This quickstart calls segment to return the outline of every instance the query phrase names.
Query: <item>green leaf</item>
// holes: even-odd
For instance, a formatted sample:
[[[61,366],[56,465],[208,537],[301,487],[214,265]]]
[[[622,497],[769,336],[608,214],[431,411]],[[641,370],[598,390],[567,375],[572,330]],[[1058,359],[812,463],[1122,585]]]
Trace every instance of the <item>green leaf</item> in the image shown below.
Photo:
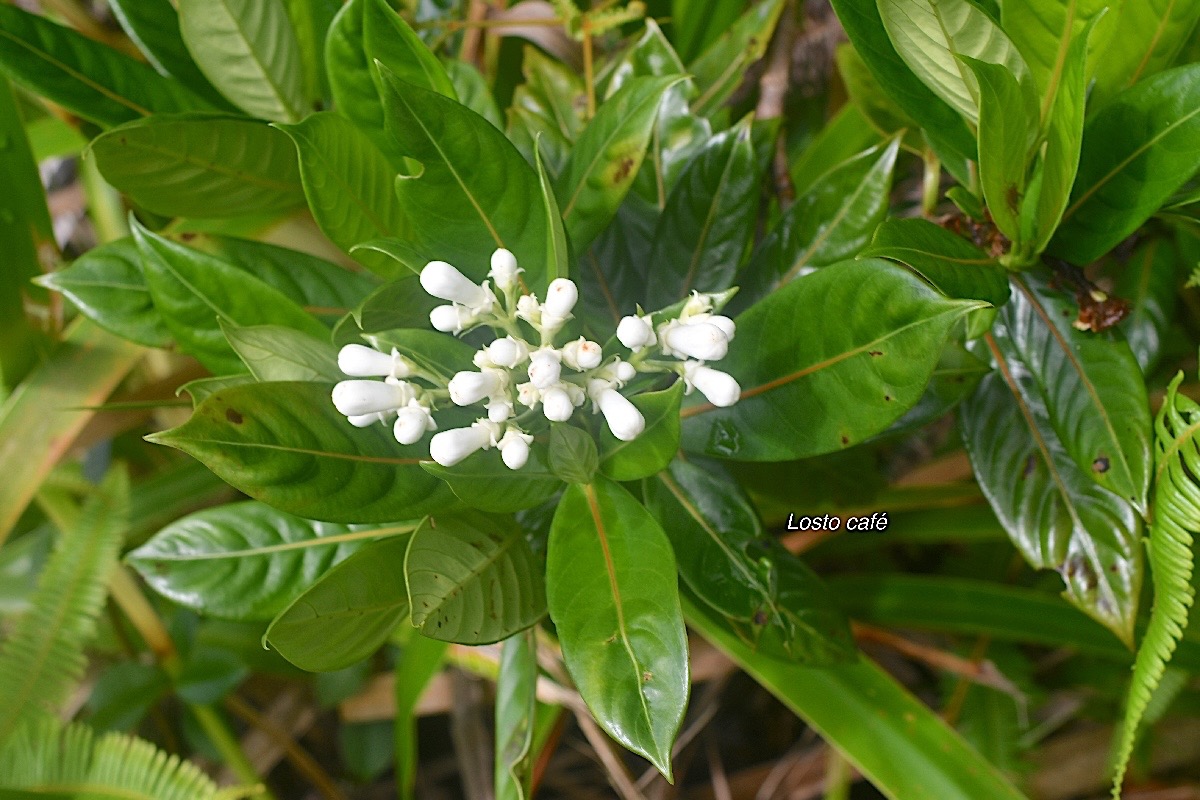
[[[917,402],[927,383],[950,330],[961,317],[983,305],[977,301],[949,300],[899,265],[874,258],[835,264],[787,284],[737,318],[737,335],[723,364],[742,386],[741,401],[723,410],[698,402],[684,408],[683,445],[688,450],[739,460],[780,461],[838,451],[879,433]]]
[[[1097,18],[1110,3],[1105,0],[1006,0],[1001,6],[1001,20],[1003,29],[1020,51],[1036,84],[1046,98],[1053,99],[1062,74],[1067,52],[1073,42],[1093,19]]]
[[[710,140],[686,169],[668,199],[655,231],[647,278],[649,293],[644,301],[648,307],[664,307],[696,290],[707,292],[724,290],[729,287],[752,237],[758,206],[759,184],[748,120]]]
[[[667,778],[671,778],[671,749],[686,707],[689,688],[687,642],[678,596],[675,562],[668,539],[654,519],[623,487],[599,476],[594,483],[569,485],[554,515],[549,537],[546,574],[549,608],[571,676],[596,720],[619,743],[650,760]]]
[[[964,402],[958,420],[977,481],[1007,533],[1030,565],[1038,569],[1054,569],[1062,575],[1068,600],[1114,632],[1122,641],[1131,645],[1142,572],[1141,554],[1137,546],[1141,523],[1131,505],[1092,480],[1068,455],[1051,426],[1041,394],[1012,352],[1001,351],[999,344],[989,343],[1000,370],[985,377],[974,394]],[[1000,314],[1005,323],[1012,312],[1015,300]],[[1002,334],[1003,324],[998,322],[998,335]]]
[[[550,178],[546,173],[537,139],[535,143],[535,167],[538,174],[547,226],[546,251],[547,277],[551,280],[569,277],[571,259],[569,244],[566,237],[566,232]]]
[[[206,615],[241,620],[270,620],[325,572],[357,550],[363,541],[410,533],[416,524],[402,523],[389,526],[351,526],[305,520],[251,500],[210,508],[173,521],[125,558],[156,591],[183,606]]]
[[[322,231],[337,245],[348,253],[357,245],[365,241],[393,236],[405,231],[404,218],[392,186],[395,170],[371,140],[344,117],[330,112],[312,114],[299,124],[279,127],[290,136],[298,149],[301,176],[310,209]],[[377,253],[358,251],[351,254],[368,268],[387,279],[406,272],[394,260]]]
[[[823,583],[808,567],[765,534],[752,505],[730,474],[677,459],[670,467],[644,483],[647,506],[663,526],[676,553],[680,575],[695,597],[728,619],[744,640],[759,652],[806,663],[833,664],[853,660],[856,650],[847,620],[835,604]]]
[[[128,521],[129,483],[125,470],[118,468],[111,471],[99,489],[86,501],[69,530],[64,530],[41,575],[28,612],[21,616],[0,647],[0,691],[6,700],[0,708],[0,746],[10,739],[22,723],[40,713],[51,712],[64,702],[83,675],[86,664],[83,648],[95,636],[96,620],[104,608],[109,577],[115,566]]]
[[[531,794],[533,729],[535,720],[537,668],[536,655],[536,640],[531,630],[512,637],[503,643],[496,689],[496,734],[494,778],[496,800],[528,800]]]
[[[903,130],[902,147],[917,153],[928,146],[921,135],[920,127],[883,89],[854,47],[849,42],[838,45],[835,55],[839,75],[844,83],[852,105],[879,135],[888,139]]]
[[[879,144],[882,138],[872,127],[861,111],[852,104],[847,104],[816,133],[811,141],[789,162],[789,172],[794,184],[797,196],[803,196],[811,190],[813,184],[856,155]]]
[[[833,0],[833,6],[850,40],[884,91],[911,117],[916,120],[937,149],[950,152],[971,160],[976,160],[976,145],[974,135],[959,113],[926,86],[901,58],[888,35],[876,3],[859,0]]]
[[[305,116],[304,74],[299,45],[282,0],[179,0],[180,29],[184,42],[196,63],[212,84],[247,114],[267,120],[294,122]]]
[[[1112,33],[1105,48],[1096,60],[1094,102],[1105,103],[1114,95],[1172,65],[1181,49],[1186,45],[1200,15],[1200,5],[1190,0],[1147,0],[1139,3],[1121,3],[1113,12],[1111,27]]]
[[[1021,251],[1025,243],[1020,224],[1021,209],[1026,193],[1026,173],[1038,123],[1036,101],[1028,81],[1022,85],[1006,65],[985,62],[963,56],[959,60],[969,68],[977,82],[979,142],[979,177],[988,209],[998,229]]]
[[[452,467],[445,467],[429,461],[422,462],[422,468],[446,482],[457,497],[465,504],[478,509],[494,513],[507,513],[537,506],[549,499],[562,488],[562,480],[549,470],[547,446],[535,441],[531,448],[528,463],[518,471],[509,469],[496,452],[478,452]]]
[[[222,320],[219,325],[229,344],[258,381],[293,381],[336,382],[344,377],[337,367],[337,351],[324,339],[318,339],[290,328],[274,325],[239,326]]]
[[[364,337],[381,350],[386,351],[393,347],[416,362],[420,367],[439,376],[447,383],[457,372],[474,369],[473,357],[476,351],[474,347],[461,340],[437,331],[416,329],[402,329],[371,334]]]
[[[181,385],[176,393],[178,397],[186,392],[192,400],[194,409],[210,396],[217,392],[230,387],[255,383],[258,381],[247,372],[227,375],[193,380]]]
[[[308,107],[319,107],[329,95],[328,79],[325,62],[325,44],[327,33],[342,4],[339,0],[284,0],[284,4],[299,47],[304,76],[304,93]]]
[[[117,127],[96,139],[91,146],[98,168],[107,181],[148,210],[167,216],[226,217],[286,210],[305,204],[294,148],[286,135],[260,122],[243,118],[210,115],[156,116]]]
[[[103,127],[109,127],[152,114],[211,109],[212,105],[180,84],[161,75],[148,65],[135,60],[67,28],[8,4],[0,4],[0,69],[19,85]]]
[[[710,613],[693,603],[686,604],[687,622],[815,729],[823,739],[840,752],[879,790],[891,798],[935,797],[939,800],[1023,800],[1023,796],[1005,777],[926,706],[868,658],[834,669],[787,663],[758,655]]]
[[[450,97],[457,97],[463,104],[497,128],[503,131],[504,123],[485,76],[471,63],[455,59],[447,62],[444,67],[453,86],[453,93],[441,92]]]
[[[135,221],[133,227],[147,284],[155,305],[180,349],[193,355],[216,373],[242,371],[242,365],[230,348],[219,325],[223,321],[238,325],[279,324],[319,337],[325,334],[324,327],[283,294],[222,260],[168,240],[147,230]]]
[[[141,256],[134,238],[126,237],[87,251],[66,268],[45,275],[37,282],[42,286],[63,293],[89,318],[102,328],[118,336],[149,347],[166,347],[170,341],[170,335],[160,314],[154,306],[141,269]]]
[[[547,230],[538,175],[498,129],[458,102],[401,80],[388,72],[384,74],[383,96],[389,134],[409,159],[420,163],[419,171],[396,178],[395,191],[404,214],[414,223],[409,245],[454,264],[476,282],[486,279],[489,254],[502,246],[513,252],[525,270],[524,280],[531,289],[539,290],[547,284],[552,265],[545,263]]]
[[[1062,222],[1049,247],[1052,253],[1082,266],[1100,257],[1137,228],[1195,173],[1200,153],[1200,65],[1190,65],[1161,73],[1118,95],[1090,120],[1085,127],[1078,174]]]
[[[415,274],[407,273],[397,280],[382,286],[366,298],[352,313],[361,330],[366,333],[371,333],[396,329],[414,329],[429,326],[429,314],[441,301],[425,292]]]
[[[583,82],[576,72],[531,46],[525,46],[522,57],[522,72],[524,80],[514,91],[512,104],[508,110],[508,136],[530,163],[534,162],[535,139],[550,175],[558,175],[575,141],[584,128],[581,109],[585,107]]]
[[[782,0],[765,0],[744,13],[728,27],[710,28],[725,31],[693,61],[688,65],[688,72],[692,75],[699,93],[692,105],[696,113],[711,117],[729,98],[741,83],[747,70],[764,55],[784,7]],[[717,17],[701,4],[685,20],[702,20],[711,25],[717,22]],[[691,49],[680,42],[680,51],[686,58]],[[732,9],[740,7],[738,3],[727,3],[725,7]]]
[[[185,425],[147,437],[151,441],[183,450],[207,465],[216,474],[246,494],[283,511],[307,518],[339,522],[374,523],[410,519],[454,505],[453,496],[441,481],[422,470],[418,464],[427,454],[423,445],[397,445],[387,425],[354,428],[332,407],[328,384],[302,383],[258,383],[225,388],[205,398]]]
[[[1002,29],[983,11],[968,0],[876,0],[883,24],[898,55],[929,89],[973,123],[978,122],[979,89],[976,79],[958,57],[965,56],[1002,66],[1019,79],[1028,72],[1020,54]]]
[[[170,0],[110,0],[110,7],[116,20],[158,72],[177,79],[186,86],[222,108],[233,109],[208,81],[193,60],[182,39],[178,13]]]
[[[542,565],[529,547],[522,529],[508,518],[474,514],[458,516],[440,516],[420,528],[413,536],[405,563],[413,625],[427,637],[466,644],[482,644],[500,641],[532,626],[547,613]]]
[[[569,483],[586,484],[591,482],[598,467],[598,456],[596,444],[591,435],[586,431],[566,423],[552,423],[550,427],[550,435],[548,461],[550,471],[562,480]]]
[[[347,667],[369,656],[385,643],[399,624],[408,619],[409,609],[403,566],[410,536],[398,536],[367,544],[327,571],[319,580],[297,597],[272,621],[263,638],[264,646],[269,646],[293,664],[307,671],[330,672]]]
[[[556,187],[558,197],[563,199],[563,218],[572,246],[581,254],[597,235],[608,226],[637,174],[654,128],[660,102],[669,88],[682,80],[681,76],[631,78],[618,92],[602,104],[594,117],[581,134],[559,176]]]
[[[1193,531],[1200,529],[1200,506],[1196,476],[1200,470],[1200,451],[1196,435],[1200,409],[1194,401],[1178,393],[1183,377],[1182,371],[1172,381],[1156,421],[1156,450],[1155,513],[1147,546],[1154,588],[1154,600],[1149,624],[1137,653],[1117,749],[1113,793],[1118,797],[1140,724],[1187,624],[1195,593],[1192,583],[1194,565]]]
[[[1180,259],[1170,242],[1160,239],[1151,239],[1140,244],[1118,277],[1114,286],[1114,294],[1130,302],[1130,314],[1121,324],[1121,329],[1144,375],[1148,375],[1160,360],[1174,315],[1180,278],[1179,269]]]
[[[683,57],[692,58],[729,28],[737,19],[744,3],[731,0],[717,0],[713,2],[696,3],[691,0],[671,0],[672,41]]]
[[[1033,277],[1014,279],[1014,300],[1004,318],[1006,329],[1000,333],[1030,372],[1045,399],[1048,418],[1063,445],[1081,471],[1140,510],[1145,511],[1151,461],[1152,426],[1147,395],[1140,368],[1127,344],[1118,336],[1079,331],[1070,324],[1078,307],[1069,299],[1054,293]]]
[[[410,636],[394,668],[394,679],[396,714],[394,728],[395,769],[397,786],[401,800],[415,800],[415,782],[417,770],[417,752],[419,735],[417,723],[417,706],[427,687],[441,671],[448,647],[448,643],[416,635]]]
[[[623,441],[616,438],[606,426],[601,430],[599,446],[599,470],[615,481],[631,481],[648,477],[667,467],[679,449],[680,435],[680,408],[684,387],[683,380],[678,380],[667,389],[655,392],[645,392],[632,397],[631,402],[642,413],[646,428],[632,441]]]
[[[444,66],[403,19],[391,8],[386,0],[366,0],[363,9],[363,47],[369,63],[377,61],[394,75],[409,83],[440,94],[451,99],[457,99],[455,88]],[[377,83],[379,97],[385,97],[385,90],[376,71],[371,69],[370,73]]]

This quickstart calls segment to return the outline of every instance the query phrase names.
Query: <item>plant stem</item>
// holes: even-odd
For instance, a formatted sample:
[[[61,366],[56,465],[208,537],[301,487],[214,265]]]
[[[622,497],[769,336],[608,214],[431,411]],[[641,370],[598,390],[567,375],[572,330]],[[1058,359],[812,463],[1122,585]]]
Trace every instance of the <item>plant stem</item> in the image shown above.
[[[939,199],[940,190],[941,168],[940,161],[932,149],[926,149],[923,154],[924,168],[922,187],[922,211],[924,216],[929,217],[933,216]]]

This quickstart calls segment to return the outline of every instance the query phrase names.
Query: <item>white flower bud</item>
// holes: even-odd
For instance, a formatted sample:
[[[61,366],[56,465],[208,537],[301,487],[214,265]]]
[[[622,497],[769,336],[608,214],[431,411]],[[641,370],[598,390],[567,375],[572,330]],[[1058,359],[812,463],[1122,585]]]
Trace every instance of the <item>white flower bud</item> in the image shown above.
[[[543,314],[562,319],[569,318],[578,298],[578,290],[574,282],[565,278],[557,278],[548,285],[546,300],[542,307]]]
[[[383,413],[371,413],[373,414],[347,416],[347,418],[351,425],[358,428],[364,428],[376,423],[385,421],[387,415]]]
[[[463,371],[457,372],[448,385],[451,401],[460,406],[471,405],[498,393],[503,387],[503,382],[506,375],[502,370],[485,368],[479,372]]]
[[[348,380],[337,383],[332,392],[332,401],[339,412],[348,417],[355,417],[394,410],[403,407],[414,396],[409,384],[401,382],[391,383],[369,380]]]
[[[488,357],[497,367],[514,368],[529,357],[529,349],[525,342],[509,336],[504,338],[495,340],[486,348]]]
[[[688,357],[706,361],[723,359],[728,349],[728,338],[719,326],[706,322],[682,324],[673,321],[660,328],[660,339],[664,352],[677,357]]]
[[[580,337],[579,339],[568,343],[562,349],[562,360],[570,367],[578,371],[593,369],[599,366],[602,360],[603,353],[600,345]]]
[[[566,391],[574,407],[579,407],[585,402],[586,396],[585,392],[583,388],[573,383],[564,382],[560,382],[559,387]]]
[[[629,315],[621,319],[617,327],[616,334],[619,341],[625,346],[636,352],[644,347],[655,344],[657,340],[649,316],[644,317]]]
[[[645,421],[640,411],[626,398],[615,389],[610,387],[597,392],[595,400],[605,418],[609,428],[615,437],[623,441],[632,441],[645,429]]]
[[[437,426],[427,409],[414,402],[399,411],[393,429],[394,438],[401,444],[412,444],[420,440],[427,430],[435,430]]]
[[[447,430],[437,434],[430,440],[430,456],[437,463],[446,467],[453,466],[489,444],[489,434],[487,430],[476,425],[470,427]]]
[[[520,404],[528,408],[533,408],[540,402],[541,396],[541,391],[530,382],[517,385],[518,396],[517,400]]]
[[[527,462],[530,451],[530,445],[533,440],[531,435],[524,433],[513,427],[509,427],[498,444],[503,462],[509,469],[516,470],[522,468]]]
[[[490,290],[473,282],[451,265],[443,261],[430,261],[420,273],[420,284],[427,293],[437,298],[462,304],[474,309],[489,305],[492,298]]]
[[[558,386],[553,386],[542,393],[543,412],[547,419],[554,422],[564,422],[570,419],[574,411],[574,404],[565,388]]]
[[[561,373],[561,354],[556,350],[547,347],[539,349],[530,355],[530,364],[528,371],[530,381],[536,388],[544,390],[548,388],[559,381]]]
[[[458,334],[476,322],[476,314],[468,308],[458,305],[443,305],[434,308],[430,314],[430,320],[432,327],[441,332]]]
[[[712,315],[707,317],[705,321],[716,326],[722,330],[726,337],[727,341],[732,341],[735,335],[736,329],[735,323],[731,318],[721,315]]]
[[[685,364],[684,373],[686,384],[689,390],[694,387],[700,391],[712,405],[719,407],[726,407],[734,405],[740,397],[740,387],[736,380],[728,374],[705,366],[698,362],[690,361]]]
[[[713,300],[711,296],[694,290],[683,308],[680,315],[680,319],[685,321],[689,318],[697,315],[709,313],[713,308]]]
[[[617,361],[613,366],[613,370],[618,383],[622,386],[632,380],[637,374],[636,368],[631,363],[623,361]]]
[[[338,355],[338,367],[343,373],[355,377],[382,377],[389,376],[397,378],[409,377],[412,370],[412,362],[400,355],[394,347],[389,355],[373,348],[357,344],[348,344],[341,348]]]
[[[489,275],[493,280],[496,287],[504,293],[518,286],[518,274],[524,270],[518,268],[517,261],[514,254],[503,248],[495,250],[491,257],[491,268]]]
[[[530,294],[520,296],[517,301],[516,310],[517,316],[535,326],[541,324],[541,306],[538,301],[536,295]]]
[[[514,410],[513,403],[506,399],[501,398],[490,401],[486,406],[489,420],[493,422],[500,423],[504,422],[514,415]]]

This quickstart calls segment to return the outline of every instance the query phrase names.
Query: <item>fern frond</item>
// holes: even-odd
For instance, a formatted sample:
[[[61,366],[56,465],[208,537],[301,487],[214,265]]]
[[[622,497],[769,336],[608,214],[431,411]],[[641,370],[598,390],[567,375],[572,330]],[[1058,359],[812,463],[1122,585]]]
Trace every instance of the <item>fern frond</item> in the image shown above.
[[[0,794],[8,796],[7,792],[23,792],[30,796],[56,796],[87,800],[217,800],[249,796],[254,790],[221,790],[196,766],[164,752],[144,740],[116,733],[109,733],[97,738],[88,726],[75,724],[64,727],[55,718],[44,715],[20,726],[6,745],[0,749]]]
[[[1112,795],[1118,798],[1142,719],[1186,626],[1194,595],[1191,583],[1193,568],[1193,535],[1200,527],[1200,407],[1177,390],[1184,376],[1181,372],[1169,385],[1164,403],[1156,420],[1156,468],[1154,516],[1147,545],[1154,589],[1154,601],[1145,635],[1136,656],[1124,718],[1120,730]]]
[[[74,529],[63,532],[41,575],[28,612],[18,622],[0,652],[0,745],[4,744],[23,721],[40,711],[52,710],[62,703],[85,670],[84,646],[95,634],[95,621],[105,601],[108,578],[115,565],[128,517],[128,477],[122,469],[114,469],[84,506]]]

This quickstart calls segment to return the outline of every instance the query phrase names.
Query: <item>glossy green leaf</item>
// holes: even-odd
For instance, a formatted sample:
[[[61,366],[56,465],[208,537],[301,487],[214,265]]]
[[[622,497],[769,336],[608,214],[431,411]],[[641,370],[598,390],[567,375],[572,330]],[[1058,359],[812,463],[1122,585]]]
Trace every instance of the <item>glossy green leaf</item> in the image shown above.
[[[957,57],[964,56],[1003,66],[1018,79],[1028,71],[1019,52],[1001,28],[983,11],[968,0],[877,0],[880,17],[898,55],[929,89],[972,122],[978,122],[979,87],[973,75]]]
[[[551,427],[547,462],[551,472],[567,483],[585,484],[591,482],[598,467],[598,454],[596,444],[590,433],[567,423],[552,423]]]
[[[287,210],[305,204],[294,148],[287,136],[263,123],[243,118],[208,115],[156,116],[117,127],[96,139],[90,146],[98,167],[108,182],[148,210],[168,216],[205,217],[225,217]]]
[[[445,481],[462,502],[474,508],[495,513],[507,513],[537,506],[551,497],[562,488],[562,480],[549,470],[547,446],[536,441],[531,447],[528,462],[519,470],[511,470],[502,461],[499,453],[490,451],[476,453],[452,467],[445,467],[429,461],[422,462],[423,469]]]
[[[366,298],[353,312],[355,320],[363,332],[370,333],[395,329],[423,328],[429,325],[429,314],[441,301],[425,292],[415,274],[407,273],[398,279],[381,287]]]
[[[729,287],[752,237],[760,190],[750,135],[750,123],[746,121],[711,140],[686,169],[668,200],[656,227],[649,265],[647,307],[665,307],[695,290],[704,292],[724,290]]]
[[[1049,247],[1052,253],[1080,265],[1094,261],[1135,230],[1195,173],[1200,153],[1200,65],[1190,65],[1161,73],[1118,95],[1090,120],[1085,128],[1078,175],[1060,227]]]
[[[158,532],[147,542],[125,558],[157,592],[201,614],[240,620],[270,620],[335,564],[345,559],[365,541],[412,532],[415,523],[403,523],[384,527],[351,526],[306,520],[252,501],[214,507],[180,518]]]
[[[688,66],[688,71],[693,77],[699,92],[692,105],[696,113],[710,116],[725,103],[741,83],[747,70],[764,55],[785,5],[781,0],[764,0],[745,12],[693,61]],[[696,6],[690,15],[690,19],[716,22],[716,18],[701,6]],[[680,49],[686,55],[690,49],[681,45]],[[725,7],[735,7],[739,4],[729,3]]]
[[[300,48],[282,0],[179,0],[180,29],[184,42],[196,63],[211,83],[247,114],[267,120],[293,122],[303,117],[306,111]]]
[[[151,296],[169,331],[182,350],[194,355],[216,373],[242,371],[242,365],[230,349],[220,328],[219,320],[239,325],[279,324],[319,337],[325,335],[323,326],[280,292],[221,260],[163,238],[135,224],[134,236],[141,254],[143,270]]]
[[[1160,360],[1174,314],[1180,276],[1178,255],[1170,242],[1160,239],[1150,239],[1139,246],[1116,280],[1113,293],[1130,303],[1130,315],[1120,324],[1120,329],[1144,374],[1148,374]]]
[[[532,750],[536,704],[536,683],[537,679],[536,640],[531,630],[512,637],[503,643],[496,689],[496,735],[494,777],[494,787],[497,800],[526,800],[530,797],[533,760]]]
[[[318,339],[294,329],[276,325],[239,326],[221,320],[220,326],[228,343],[258,381],[292,381],[335,382],[345,377],[337,368],[337,351],[324,339]]]
[[[545,586],[542,566],[525,539],[524,531],[509,519],[476,514],[453,516],[441,515],[420,528],[413,536],[404,565],[414,625],[422,634],[437,639],[468,644],[482,644],[502,640],[534,625],[546,612]]]
[[[1005,330],[1002,335],[1030,372],[1045,399],[1048,417],[1059,438],[1081,471],[1140,510],[1145,510],[1150,471],[1152,429],[1148,398],[1138,363],[1126,343],[1118,336],[1079,331],[1071,325],[1077,308],[1072,300],[1054,292],[1034,277],[1014,279],[1014,299],[1005,317]]]
[[[839,75],[844,83],[852,105],[879,135],[888,138],[903,130],[902,147],[907,150],[919,151],[926,146],[917,123],[885,92],[853,46],[849,42],[838,45],[835,55]]]
[[[109,332],[131,341],[151,347],[166,347],[170,341],[170,335],[160,314],[154,306],[142,273],[140,253],[133,238],[127,237],[87,251],[66,268],[45,275],[39,281],[40,285],[64,294],[90,319]]]
[[[476,349],[463,341],[440,332],[427,329],[404,329],[376,333],[363,337],[385,352],[393,347],[416,362],[422,368],[439,376],[447,382],[459,371],[474,369],[473,359]]]
[[[582,110],[585,106],[583,81],[575,71],[544,54],[535,47],[526,46],[522,56],[522,72],[524,80],[514,91],[512,104],[508,110],[508,136],[530,163],[534,162],[534,144],[536,140],[548,171],[551,175],[558,175],[575,141],[584,128]]]
[[[184,425],[148,437],[151,441],[183,450],[207,465],[216,474],[246,494],[285,512],[312,519],[340,522],[376,523],[413,518],[454,505],[453,496],[441,481],[422,470],[417,463],[428,456],[423,445],[399,446],[386,425],[354,428],[332,407],[328,384],[294,383],[258,383],[225,388],[207,397]]]
[[[504,130],[504,123],[486,78],[474,65],[468,62],[455,59],[445,63],[445,69],[453,88],[453,93],[441,92],[450,97],[456,97],[466,106],[500,130]]]
[[[798,197],[810,192],[814,183],[856,155],[877,145],[882,138],[856,106],[848,103],[831,118],[805,147],[790,162],[789,171]]]
[[[950,330],[963,315],[983,305],[977,301],[949,300],[899,265],[875,258],[830,265],[784,286],[737,318],[737,334],[722,365],[737,379],[742,389],[740,402],[722,410],[698,401],[684,408],[683,442],[685,449],[738,460],[781,461],[841,450],[880,432],[917,402],[927,383]]]
[[[923,128],[930,139],[938,148],[974,160],[976,151],[975,137],[959,113],[927,87],[909,68],[896,51],[885,28],[876,3],[853,0],[833,0],[833,6],[850,40],[878,82],[892,99]]]
[[[180,84],[160,74],[148,65],[109,48],[72,30],[8,4],[0,4],[0,70],[21,86],[101,126],[113,126],[154,113],[167,113],[210,109],[212,105]]]
[[[210,396],[226,388],[256,383],[257,381],[252,374],[245,373],[238,373],[228,375],[197,379],[188,382],[179,387],[176,393],[179,397],[185,393],[192,399],[193,409],[196,408]]]
[[[438,93],[452,99],[457,99],[455,88],[444,66],[403,19],[391,7],[386,0],[366,0],[363,7],[363,47],[369,62],[377,61],[393,74],[407,82]],[[384,97],[384,86],[378,83],[379,97]],[[380,78],[375,70],[370,71],[377,82]]]
[[[885,796],[899,800],[929,796],[944,800],[1023,800],[1023,795],[996,769],[931,710],[868,658],[834,669],[791,664],[759,656],[709,612],[690,602],[686,608],[688,623],[727,654],[753,678],[779,698],[852,763]]]
[[[1095,102],[1106,102],[1117,93],[1172,65],[1176,56],[1188,41],[1200,16],[1200,4],[1192,0],[1145,0],[1139,3],[1123,3],[1110,10],[1112,34],[1096,61],[1095,78]]]
[[[862,257],[880,257],[895,260],[907,266],[946,295],[954,298],[983,300],[998,307],[1007,302],[1010,294],[1006,271],[993,259],[961,237],[925,219],[888,219],[877,228],[870,245],[860,253]]]
[[[395,769],[398,792],[401,800],[415,800],[415,786],[417,771],[418,728],[417,706],[427,687],[441,671],[448,648],[448,643],[413,634],[405,644],[394,669],[396,717],[394,727]]]
[[[489,268],[488,257],[495,248],[504,247],[516,254],[526,284],[536,292],[547,284],[552,265],[544,263],[547,232],[545,214],[541,212],[542,194],[537,174],[498,129],[460,103],[385,73],[383,94],[389,134],[408,157],[421,165],[411,174],[396,178],[395,191],[404,214],[415,222],[410,245],[450,262],[477,281],[483,281]]]
[[[679,448],[680,434],[680,422],[679,411],[684,389],[684,381],[678,380],[665,390],[642,393],[632,397],[631,402],[641,413],[645,421],[645,428],[639,436],[628,442],[617,439],[606,426],[601,430],[599,446],[599,470],[616,481],[631,481],[648,477],[662,470],[671,462]]]
[[[182,39],[178,14],[171,0],[110,0],[109,4],[115,18],[151,64],[162,74],[176,78],[186,86],[220,107],[232,109],[221,95],[214,89],[194,62]]]
[[[334,243],[349,253],[353,247],[365,241],[398,235],[405,230],[404,218],[392,186],[395,170],[371,140],[344,117],[330,112],[323,112],[309,116],[300,124],[281,127],[292,139],[298,149],[301,176],[310,209],[320,228]],[[394,260],[377,253],[358,251],[353,254],[364,265],[386,278],[394,277],[405,272]]]
[[[408,619],[409,609],[403,566],[410,537],[399,536],[368,544],[330,569],[274,618],[264,636],[264,642],[293,664],[308,671],[327,672],[345,668],[371,655],[387,641],[397,626]]]
[[[1052,98],[1062,75],[1063,67],[1071,41],[1080,35],[1089,22],[1094,19],[1107,7],[1113,5],[1105,0],[1006,0],[1001,6],[1003,28],[1022,54],[1032,76],[1044,97]]]
[[[851,660],[857,652],[846,619],[819,578],[805,564],[776,543],[764,532],[752,504],[728,473],[676,459],[668,468],[645,482],[646,505],[663,526],[676,553],[680,575],[695,597],[728,619],[740,636],[758,652],[804,663],[832,664]]]
[[[880,435],[880,439],[917,430],[942,418],[973,393],[979,382],[990,370],[990,365],[973,355],[952,335],[945,346],[924,393],[915,405]],[[995,309],[985,308],[973,313],[968,319],[967,336],[974,338],[987,332],[995,318]]]
[[[561,201],[563,217],[571,243],[577,252],[582,252],[611,221],[639,170],[657,118],[659,104],[667,90],[683,78],[677,76],[633,78],[601,105],[595,116],[581,134],[556,184],[557,194]]]
[[[546,216],[547,235],[545,260],[547,265],[547,276],[550,280],[569,277],[571,259],[569,244],[566,237],[566,232],[550,178],[546,172],[542,159],[540,147],[535,152],[535,166],[537,170],[542,196],[542,207]]]
[[[669,541],[653,517],[624,488],[600,476],[595,483],[569,486],[556,510],[550,532],[546,570],[549,607],[569,672],[594,717],[616,741],[649,759],[669,780],[671,775],[671,749],[687,703],[689,685],[686,635],[678,599],[676,568]]]
[[[284,4],[299,47],[304,73],[304,91],[308,108],[320,107],[330,95],[325,60],[325,44],[327,33],[342,4],[340,0],[284,0]]]
[[[1041,394],[1014,356],[992,345],[1000,370],[984,378],[974,395],[963,404],[959,420],[974,472],[998,519],[1029,564],[1038,569],[1055,569],[1063,577],[1066,598],[1131,645],[1143,568],[1139,543],[1141,523],[1131,505],[1092,480],[1069,456],[1051,426]],[[1002,336],[1004,324],[998,323],[997,336]],[[1013,312],[1007,309],[1001,315],[1002,321]]]
[[[716,0],[716,2],[696,2],[692,0],[670,0],[672,31],[671,40],[683,58],[692,58],[728,30],[729,26],[735,22],[744,4],[733,0]]]

